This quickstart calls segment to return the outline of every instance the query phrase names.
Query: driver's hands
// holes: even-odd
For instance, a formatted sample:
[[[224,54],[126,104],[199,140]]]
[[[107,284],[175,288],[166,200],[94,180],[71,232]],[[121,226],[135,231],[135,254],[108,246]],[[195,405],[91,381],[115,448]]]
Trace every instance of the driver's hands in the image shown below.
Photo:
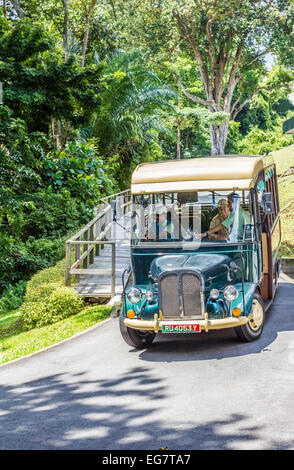
[[[198,240],[200,240],[207,235],[205,234],[207,233],[195,233],[194,231],[194,238]]]

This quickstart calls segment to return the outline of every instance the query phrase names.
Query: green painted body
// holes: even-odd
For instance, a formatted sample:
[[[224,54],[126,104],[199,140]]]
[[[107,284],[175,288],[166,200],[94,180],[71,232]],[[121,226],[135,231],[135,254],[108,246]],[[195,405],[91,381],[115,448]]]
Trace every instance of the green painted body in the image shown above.
[[[164,247],[164,243],[159,247],[132,247],[132,266],[134,278],[134,287],[140,288],[143,294],[141,300],[136,304],[132,304],[127,297],[128,288],[125,295],[123,313],[125,317],[128,310],[134,310],[137,318],[152,320],[155,314],[159,312],[157,284],[153,282],[162,272],[184,269],[194,270],[201,274],[204,281],[204,289],[205,309],[211,319],[225,318],[231,316],[234,308],[239,307],[244,315],[249,315],[251,310],[253,297],[256,289],[260,287],[262,268],[261,243],[238,244],[234,245],[218,244],[204,245],[195,251],[176,248]],[[239,290],[239,297],[233,302],[226,301],[221,293],[219,299],[211,300],[209,293],[213,287],[221,291],[228,285],[233,285]],[[244,290],[245,308],[243,304],[242,279],[240,271],[232,272],[229,265],[232,261],[242,270],[244,279]],[[153,290],[154,298],[153,302],[147,302],[144,295],[147,290]],[[151,272],[152,278],[148,277]]]

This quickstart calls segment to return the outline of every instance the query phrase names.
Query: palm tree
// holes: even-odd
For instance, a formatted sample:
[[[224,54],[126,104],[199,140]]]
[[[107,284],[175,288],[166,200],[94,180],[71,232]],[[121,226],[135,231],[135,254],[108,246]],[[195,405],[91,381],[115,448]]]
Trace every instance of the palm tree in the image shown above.
[[[144,149],[148,148],[157,137],[158,133],[167,131],[164,126],[162,118],[165,110],[174,110],[170,100],[176,98],[176,92],[172,89],[163,85],[155,72],[146,70],[142,65],[138,65],[136,53],[117,52],[108,64],[105,75],[106,87],[102,95],[102,105],[99,111],[92,120],[91,126],[94,136],[98,138],[101,155],[109,156],[119,154],[122,166],[129,168],[135,156],[144,159]]]

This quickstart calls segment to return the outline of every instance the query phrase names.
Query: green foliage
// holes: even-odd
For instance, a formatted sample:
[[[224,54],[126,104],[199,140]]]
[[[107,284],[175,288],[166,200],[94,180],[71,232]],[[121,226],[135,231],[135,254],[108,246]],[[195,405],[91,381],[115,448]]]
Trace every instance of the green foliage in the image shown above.
[[[85,115],[89,115],[100,103],[99,93],[101,92],[101,86],[99,78],[103,69],[103,63],[95,64],[85,68],[81,68],[75,56],[71,56],[67,62],[64,61],[64,53],[61,48],[56,45],[56,37],[40,24],[32,24],[31,20],[15,21],[12,29],[6,21],[0,22],[0,73],[3,86],[3,98],[6,106],[12,110],[14,116],[26,123],[27,129],[31,132],[39,131],[47,133],[52,118],[65,119],[74,122],[83,122]]]
[[[255,126],[240,142],[239,140],[238,146],[240,153],[259,155],[267,154],[275,150],[278,150],[289,145],[293,142],[293,136],[289,135],[282,135],[282,121],[280,120],[277,126],[269,130],[264,131]]]
[[[65,260],[63,259],[53,266],[42,270],[37,273],[31,278],[27,284],[26,291],[26,300],[37,298],[36,289],[38,293],[44,284],[45,286],[45,292],[49,284],[56,286],[56,282],[59,285],[63,283],[64,285],[65,277]]]
[[[99,115],[97,115],[93,123],[94,132],[99,138],[99,148],[105,152],[103,153],[112,154],[114,149],[126,145],[126,141],[132,140],[144,144],[153,139],[152,132],[155,130],[162,131],[163,127],[160,121],[159,112],[162,109],[171,109],[170,99],[176,96],[175,92],[171,89],[164,86],[159,79],[156,73],[147,70],[135,62],[130,64],[128,54],[122,53],[115,56],[107,68],[108,76],[106,76],[107,86],[105,91],[102,96],[102,107]]]
[[[0,240],[0,295],[6,289],[22,280],[27,280],[35,273],[42,269],[53,266],[58,261],[64,257],[65,251],[65,238],[55,240],[45,239],[35,239],[31,237],[25,244],[7,236],[1,235]]]
[[[14,205],[10,205],[6,217],[5,224],[3,219],[0,236],[0,292],[11,283],[15,283],[22,279],[28,280],[31,275],[44,268],[51,266],[64,257],[66,239],[68,234],[72,233],[92,218],[93,209],[84,203],[72,198],[69,192],[64,190],[55,193],[51,190],[36,192],[30,200],[19,201]]]
[[[288,89],[292,78],[285,70],[275,76],[276,80],[267,72],[266,59],[269,53],[280,55],[281,45],[287,43],[290,49],[288,33],[293,40],[293,28],[294,20],[292,2],[288,0],[276,0],[272,2],[259,2],[244,0],[240,1],[230,0],[226,2],[206,0],[199,2],[176,0],[164,0],[156,3],[151,0],[132,0],[132,12],[119,1],[120,8],[124,11],[123,27],[127,32],[127,40],[140,42],[146,57],[161,70],[166,67],[165,78],[175,84],[189,92],[186,96],[191,100],[207,108],[210,112],[217,113],[221,111],[228,113],[231,120],[238,119],[238,115],[250,100],[262,90],[267,91],[270,87],[274,90]],[[226,139],[226,126],[219,121],[211,127],[211,137],[212,153],[217,154],[224,152],[223,143]],[[256,117],[265,120],[267,115]],[[185,108],[187,102],[178,108]],[[183,123],[183,130],[188,123]]]
[[[65,63],[63,50],[56,41],[56,35],[40,24],[34,24],[29,20],[10,22],[0,17],[0,70],[3,93],[4,106],[0,106],[0,187],[0,292],[11,283],[14,284],[22,279],[27,279],[38,270],[53,264],[64,255],[63,243],[65,235],[74,231],[87,222],[93,216],[93,208],[101,193],[112,186],[113,178],[105,174],[109,168],[96,155],[92,142],[71,142],[63,149],[67,157],[63,158],[53,152],[50,131],[52,119],[71,120],[71,132],[75,133],[74,127],[84,122],[99,105],[101,87],[100,78],[103,64],[95,64],[82,68],[74,55]]]
[[[32,303],[30,302],[36,303],[40,301],[42,302],[44,300],[54,291],[58,288],[63,286],[61,282],[53,282],[47,284],[45,283],[35,287],[27,289],[25,298],[27,302]]]
[[[55,191],[61,188],[67,189],[70,193],[71,197],[78,199],[89,205],[95,205],[103,192],[107,183],[107,166],[101,158],[97,157],[95,145],[91,141],[83,142],[74,141],[67,143],[63,151],[48,153],[44,158],[44,164],[43,169],[44,173],[44,177],[50,187]]]
[[[31,196],[29,200],[22,202],[21,207],[17,205],[10,209],[8,217],[8,225],[7,230],[14,235],[19,235],[24,242],[30,237],[39,238],[49,237],[53,239],[59,238],[68,233],[73,231],[86,222],[91,218],[93,213],[91,208],[82,201],[80,202],[72,197],[69,191],[63,189],[58,192],[54,192],[53,189],[49,189],[40,191]]]
[[[78,313],[82,310],[84,304],[82,299],[78,296],[72,288],[64,287],[65,275],[65,260],[63,259],[54,266],[42,270],[35,274],[28,282],[26,288],[25,301],[21,308],[22,310],[22,324],[25,329],[39,328],[39,327],[50,324]]]
[[[34,302],[25,302],[22,307],[22,319],[21,319],[24,329],[29,330],[35,328],[39,328],[46,325],[51,324],[75,314],[79,313],[82,309],[84,304],[82,299],[78,296],[72,288],[66,287],[58,287],[50,293],[50,295],[45,299]]]
[[[142,64],[142,57],[138,50],[131,53],[117,52],[107,66],[105,79],[106,87],[101,97],[102,101],[102,106],[91,123],[92,134],[97,137],[99,142],[99,152],[109,158],[115,155],[118,163],[115,176],[122,188],[129,184],[130,170],[134,165],[145,159],[150,150],[160,133],[166,133],[167,131],[163,123],[163,111],[174,109],[169,100],[176,97],[176,92],[172,89],[163,85],[157,74],[151,70],[147,70]]]
[[[22,280],[27,280],[31,274],[49,264],[43,258],[39,258],[33,254],[26,250],[25,246],[14,239],[5,235],[1,235],[0,240],[0,295],[3,290],[9,288],[10,284],[15,284]]]
[[[15,285],[7,287],[3,292],[0,301],[0,315],[16,309],[22,304],[24,298],[26,286],[26,282],[22,280]]]
[[[65,256],[65,242],[67,237],[63,236],[62,238],[55,238],[51,239],[49,238],[45,238],[35,239],[34,237],[30,237],[26,240],[25,247],[28,253],[38,258],[43,260],[44,264],[46,264],[50,266],[55,264]]]

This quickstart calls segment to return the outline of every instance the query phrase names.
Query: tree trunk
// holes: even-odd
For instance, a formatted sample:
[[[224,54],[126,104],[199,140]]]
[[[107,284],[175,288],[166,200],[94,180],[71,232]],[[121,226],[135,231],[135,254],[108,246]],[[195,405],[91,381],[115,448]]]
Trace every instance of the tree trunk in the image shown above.
[[[68,39],[69,33],[69,25],[68,27],[69,19],[69,11],[68,4],[67,0],[62,0],[64,11],[64,21],[62,34],[63,38],[63,45],[65,52],[65,61],[67,61],[70,55],[69,46],[69,37]]]
[[[225,149],[228,132],[229,127],[229,123],[227,122],[221,125],[211,124],[210,129],[211,151],[211,156],[225,155]]]
[[[52,136],[55,143],[55,150],[58,151],[61,149],[61,124],[59,120],[52,119]]]
[[[177,123],[177,159],[181,159],[181,120],[178,120]]]
[[[84,67],[86,54],[88,43],[90,27],[91,18],[94,10],[94,8],[97,2],[97,0],[92,0],[91,5],[88,12],[86,14],[86,25],[84,33],[84,38],[82,48],[82,58],[81,63],[82,67]]]
[[[187,128],[186,139],[186,143],[185,147],[188,148],[189,148],[189,140],[190,130],[191,129]]]
[[[14,8],[15,9],[17,14],[20,19],[24,19],[25,17],[25,15],[22,9],[18,0],[12,0],[12,1]]]

